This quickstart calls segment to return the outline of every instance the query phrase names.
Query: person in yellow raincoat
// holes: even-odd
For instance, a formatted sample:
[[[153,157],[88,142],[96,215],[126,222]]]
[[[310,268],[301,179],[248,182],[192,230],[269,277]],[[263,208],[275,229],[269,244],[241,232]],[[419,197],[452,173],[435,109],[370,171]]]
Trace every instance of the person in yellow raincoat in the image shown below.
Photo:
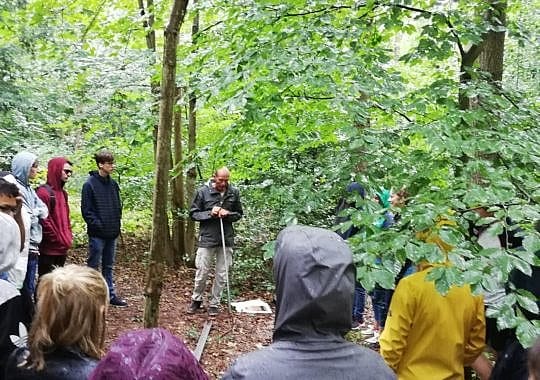
[[[396,372],[398,379],[406,380],[411,379],[464,379],[464,366],[471,365],[483,351],[485,346],[485,324],[484,307],[482,297],[472,295],[469,286],[452,286],[446,295],[440,295],[432,281],[426,281],[426,277],[433,268],[440,264],[423,263],[418,266],[418,272],[402,279],[397,286],[391,302],[385,328],[380,338],[380,352],[387,364]],[[436,244],[445,253],[451,250],[452,246],[444,242],[437,233],[442,226],[450,227],[456,224],[444,219],[438,222],[435,229],[418,233],[416,237],[427,242]]]

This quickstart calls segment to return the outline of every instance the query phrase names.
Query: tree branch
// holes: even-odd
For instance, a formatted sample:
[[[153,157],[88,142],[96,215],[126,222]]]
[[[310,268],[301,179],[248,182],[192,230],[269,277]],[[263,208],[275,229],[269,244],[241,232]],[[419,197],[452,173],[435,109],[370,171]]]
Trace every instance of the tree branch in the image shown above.
[[[334,11],[344,9],[350,9],[353,7],[349,6],[331,6],[329,7],[323,8],[309,11],[294,13],[286,13],[278,17],[278,19],[284,17],[294,17],[303,16],[320,13],[330,11]],[[266,10],[274,11],[275,12],[279,12],[279,9],[274,8],[270,7],[265,7]]]
[[[199,34],[197,35],[202,34],[211,29],[223,23],[223,21],[221,20],[203,29],[196,33]]]
[[[510,174],[510,178],[512,183],[518,190],[521,194],[527,198],[528,202],[535,203],[533,204],[538,204],[534,199],[526,190],[521,187],[521,184],[518,183],[511,174]],[[498,151],[496,155],[501,161],[509,173],[511,173],[512,169],[511,168],[506,161]]]
[[[397,110],[394,108],[392,108],[389,110],[383,107],[379,104],[377,103],[373,103],[373,106],[385,112],[389,112],[390,111],[396,113],[411,123],[414,121],[406,115],[406,114],[401,111]]]
[[[305,93],[301,95],[295,94],[291,92],[289,95],[285,95],[285,97],[298,98],[302,98],[308,100],[332,100],[336,98],[333,96],[313,96],[305,94]]]
[[[80,42],[82,42],[85,40],[86,36],[91,29],[94,25],[105,4],[107,1],[108,0],[103,0],[94,14],[93,18],[85,29],[81,37]]]

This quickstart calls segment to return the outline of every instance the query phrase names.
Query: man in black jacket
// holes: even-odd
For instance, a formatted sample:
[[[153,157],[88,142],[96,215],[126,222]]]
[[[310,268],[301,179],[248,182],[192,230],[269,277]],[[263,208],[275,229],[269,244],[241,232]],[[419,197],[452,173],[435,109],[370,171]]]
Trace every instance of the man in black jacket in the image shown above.
[[[198,248],[196,256],[196,274],[192,300],[187,313],[195,313],[201,306],[207,279],[212,261],[216,261],[215,277],[209,302],[208,315],[213,316],[218,314],[222,290],[227,280],[226,277],[232,261],[232,249],[234,242],[234,229],[232,223],[238,221],[243,214],[239,191],[228,183],[230,175],[229,171],[225,166],[215,172],[211,180],[197,191],[190,209],[190,217],[194,220],[200,222]],[[222,242],[222,230],[225,244],[225,249]]]
[[[89,176],[82,189],[81,204],[82,215],[87,225],[87,230],[89,241],[87,265],[98,270],[101,261],[102,273],[109,288],[110,304],[119,307],[126,307],[128,303],[116,295],[113,277],[113,268],[115,259],[116,241],[120,233],[122,210],[119,186],[110,176],[115,167],[113,154],[109,151],[105,150],[93,155],[99,170],[89,172]]]

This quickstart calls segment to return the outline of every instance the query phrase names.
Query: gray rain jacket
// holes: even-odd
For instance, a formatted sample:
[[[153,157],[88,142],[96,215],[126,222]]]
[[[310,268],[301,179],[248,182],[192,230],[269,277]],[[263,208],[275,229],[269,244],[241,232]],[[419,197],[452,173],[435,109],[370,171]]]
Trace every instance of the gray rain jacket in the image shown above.
[[[376,352],[347,341],[342,337],[350,329],[355,278],[355,269],[349,247],[336,233],[319,228],[302,226],[292,226],[285,229],[278,235],[273,267],[277,301],[273,342],[270,346],[243,356],[236,360],[224,375],[223,379],[285,380],[290,379],[329,379],[333,380],[352,379],[396,379],[395,375]]]
[[[23,198],[23,204],[30,216],[31,223],[29,232],[30,248],[37,250],[42,238],[42,228],[39,221],[45,219],[48,215],[48,208],[38,196],[29,183],[29,175],[30,169],[37,158],[37,156],[28,152],[20,152],[12,159],[12,173],[17,180],[17,185]]]
[[[16,180],[16,183],[23,198],[22,213],[22,217],[25,229],[25,240],[24,249],[20,252],[18,260],[14,267],[8,273],[8,280],[12,283],[19,289],[21,289],[26,275],[29,251],[35,252],[39,250],[39,244],[42,239],[42,228],[39,221],[46,218],[48,214],[47,206],[37,196],[34,190],[30,185],[29,180],[29,175],[30,169],[37,158],[34,154],[27,152],[20,152],[13,157],[12,164],[12,173]]]

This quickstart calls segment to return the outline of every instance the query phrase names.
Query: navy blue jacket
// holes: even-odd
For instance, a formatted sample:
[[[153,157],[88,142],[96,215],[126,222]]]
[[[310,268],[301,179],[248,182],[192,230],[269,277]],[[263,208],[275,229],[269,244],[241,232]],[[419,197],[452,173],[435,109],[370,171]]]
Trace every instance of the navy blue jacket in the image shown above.
[[[81,199],[81,209],[82,215],[87,225],[87,232],[90,237],[96,237],[104,239],[109,239],[116,238],[120,233],[122,209],[119,187],[117,183],[109,176],[105,177],[101,177],[97,171],[91,171],[87,180],[83,185]]]

